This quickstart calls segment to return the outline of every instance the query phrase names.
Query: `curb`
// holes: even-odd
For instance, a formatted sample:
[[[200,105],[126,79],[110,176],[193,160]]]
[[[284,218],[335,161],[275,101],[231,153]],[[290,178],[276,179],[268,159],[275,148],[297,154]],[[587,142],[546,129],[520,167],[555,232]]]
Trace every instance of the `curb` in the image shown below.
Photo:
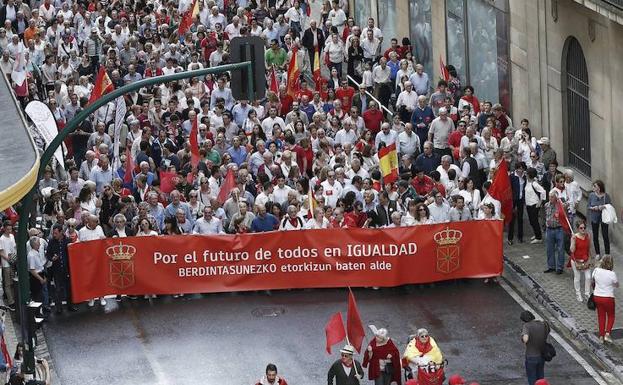
[[[610,351],[603,346],[594,334],[578,325],[574,317],[569,314],[554,300],[549,295],[542,286],[525,271],[525,270],[505,256],[504,260],[506,268],[505,272],[509,274],[513,281],[517,281],[521,283],[529,293],[533,295],[537,302],[543,306],[547,311],[565,327],[570,334],[574,337],[601,363],[620,381],[623,382],[623,362],[618,358],[613,356]]]

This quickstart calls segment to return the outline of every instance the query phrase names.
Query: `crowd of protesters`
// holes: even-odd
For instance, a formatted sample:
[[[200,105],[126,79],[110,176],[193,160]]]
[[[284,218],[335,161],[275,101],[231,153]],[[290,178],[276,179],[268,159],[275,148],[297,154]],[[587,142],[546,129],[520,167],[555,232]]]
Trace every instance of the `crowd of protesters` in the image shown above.
[[[548,272],[562,272],[565,255],[582,246],[582,237],[564,237],[554,203],[561,199],[572,224],[582,195],[570,169],[561,173],[548,137],[535,138],[526,119],[515,125],[503,107],[495,100],[478,100],[478,90],[462,82],[452,65],[447,66],[448,79],[434,80],[415,59],[409,38],[382,43],[386,38],[371,17],[358,27],[348,14],[348,1],[324,2],[319,19],[310,18],[306,1],[276,0],[198,1],[199,13],[181,34],[180,24],[192,5],[190,1],[40,1],[7,0],[0,10],[4,27],[0,29],[0,66],[23,106],[36,99],[48,105],[60,130],[88,104],[100,66],[104,67],[115,88],[146,78],[229,63],[228,42],[237,36],[260,36],[265,40],[268,75],[275,68],[279,91],[268,91],[265,100],[234,100],[228,73],[149,86],[124,96],[126,111],[118,143],[114,137],[116,103],[110,102],[84,121],[65,143],[63,168],[54,160],[39,183],[37,214],[42,217],[41,226],[30,229],[29,264],[33,294],[61,311],[69,290],[66,244],[109,237],[187,234],[227,234],[284,230],[361,227],[384,228],[456,221],[501,219],[501,203],[488,194],[492,178],[502,161],[509,162],[514,214],[507,233],[507,243],[524,242],[523,219],[525,210],[533,232],[532,243],[547,242]],[[595,181],[589,204],[595,254],[601,254],[598,234],[601,228],[605,255],[610,253],[608,225],[601,220],[601,212],[610,201],[602,181]],[[16,254],[10,215],[0,238],[4,290],[9,307],[14,305],[10,265]],[[379,166],[378,150],[395,143],[400,163],[398,180],[385,184]],[[300,83],[294,92],[286,86],[289,63],[296,56]],[[193,164],[189,136],[196,118],[200,162]],[[22,64],[28,84],[25,90],[10,76]],[[236,184],[219,200],[220,191],[231,169]],[[319,60],[325,78],[314,77],[315,60]],[[56,293],[48,293],[48,281],[55,281]],[[116,145],[122,154],[115,159]],[[578,278],[575,288],[581,298]]]

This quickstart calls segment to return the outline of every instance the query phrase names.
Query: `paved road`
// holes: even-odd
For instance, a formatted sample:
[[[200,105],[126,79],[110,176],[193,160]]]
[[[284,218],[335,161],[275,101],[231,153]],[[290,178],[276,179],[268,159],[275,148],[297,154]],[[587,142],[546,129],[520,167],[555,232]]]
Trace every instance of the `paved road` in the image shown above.
[[[97,308],[53,319],[45,327],[46,337],[57,372],[64,385],[121,384],[184,384],[233,385],[254,383],[268,362],[275,362],[285,378],[297,385],[326,384],[326,369],[338,355],[328,356],[324,350],[324,326],[330,314],[346,310],[346,290],[333,289],[263,293],[217,294],[198,299],[158,299],[152,304],[142,300],[122,302],[121,306],[109,303],[106,314]],[[477,281],[439,284],[435,287],[382,289],[378,291],[358,289],[355,293],[364,323],[388,328],[402,352],[408,335],[420,327],[426,327],[437,340],[450,363],[449,373],[459,372],[470,381],[477,381],[481,384],[525,385],[522,355],[523,350],[518,338],[521,325],[519,319],[520,307],[500,286],[488,287]],[[558,355],[545,371],[552,384],[586,385],[596,383],[576,361],[556,343]]]

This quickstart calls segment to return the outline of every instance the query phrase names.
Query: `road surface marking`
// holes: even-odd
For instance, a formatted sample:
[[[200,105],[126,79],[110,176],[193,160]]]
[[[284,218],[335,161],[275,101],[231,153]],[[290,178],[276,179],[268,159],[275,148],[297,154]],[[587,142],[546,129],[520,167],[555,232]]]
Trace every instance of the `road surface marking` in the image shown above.
[[[574,348],[565,341],[558,333],[551,329],[550,335],[573,357],[599,385],[609,385],[603,378],[581,355],[576,352]],[[538,313],[527,303],[507,284],[501,280],[498,281],[500,285],[523,309],[531,311],[537,319],[541,319]]]

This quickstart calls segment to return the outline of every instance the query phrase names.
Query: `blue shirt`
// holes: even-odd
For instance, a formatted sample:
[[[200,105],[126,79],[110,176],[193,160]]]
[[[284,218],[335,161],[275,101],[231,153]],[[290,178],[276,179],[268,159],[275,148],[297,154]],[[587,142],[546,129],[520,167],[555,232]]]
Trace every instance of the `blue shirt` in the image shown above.
[[[301,104],[300,106],[300,110],[304,112],[307,115],[309,123],[310,122],[312,122],[312,119],[313,115],[316,111],[315,107],[311,104],[307,103],[309,104],[305,105]]]
[[[409,80],[412,84],[414,89],[418,95],[426,95],[430,88],[430,82],[429,78],[427,74],[423,72],[421,76],[416,72],[410,76]]]
[[[246,161],[247,156],[247,152],[245,148],[243,146],[239,146],[238,149],[237,149],[232,146],[227,150],[228,154],[232,157],[232,161],[238,165],[239,166]]]
[[[241,104],[237,104],[233,107],[232,111],[233,119],[236,124],[238,127],[242,127],[244,123],[245,119],[247,119],[249,111],[252,109],[252,106],[248,104],[245,107]]]
[[[252,221],[251,228],[251,232],[266,232],[275,230],[279,223],[279,222],[275,216],[269,213],[267,213],[263,218],[259,215]]]
[[[399,61],[393,62],[391,60],[387,62],[387,65],[390,69],[390,78],[394,84],[396,81],[397,73],[400,68],[400,63]]]

